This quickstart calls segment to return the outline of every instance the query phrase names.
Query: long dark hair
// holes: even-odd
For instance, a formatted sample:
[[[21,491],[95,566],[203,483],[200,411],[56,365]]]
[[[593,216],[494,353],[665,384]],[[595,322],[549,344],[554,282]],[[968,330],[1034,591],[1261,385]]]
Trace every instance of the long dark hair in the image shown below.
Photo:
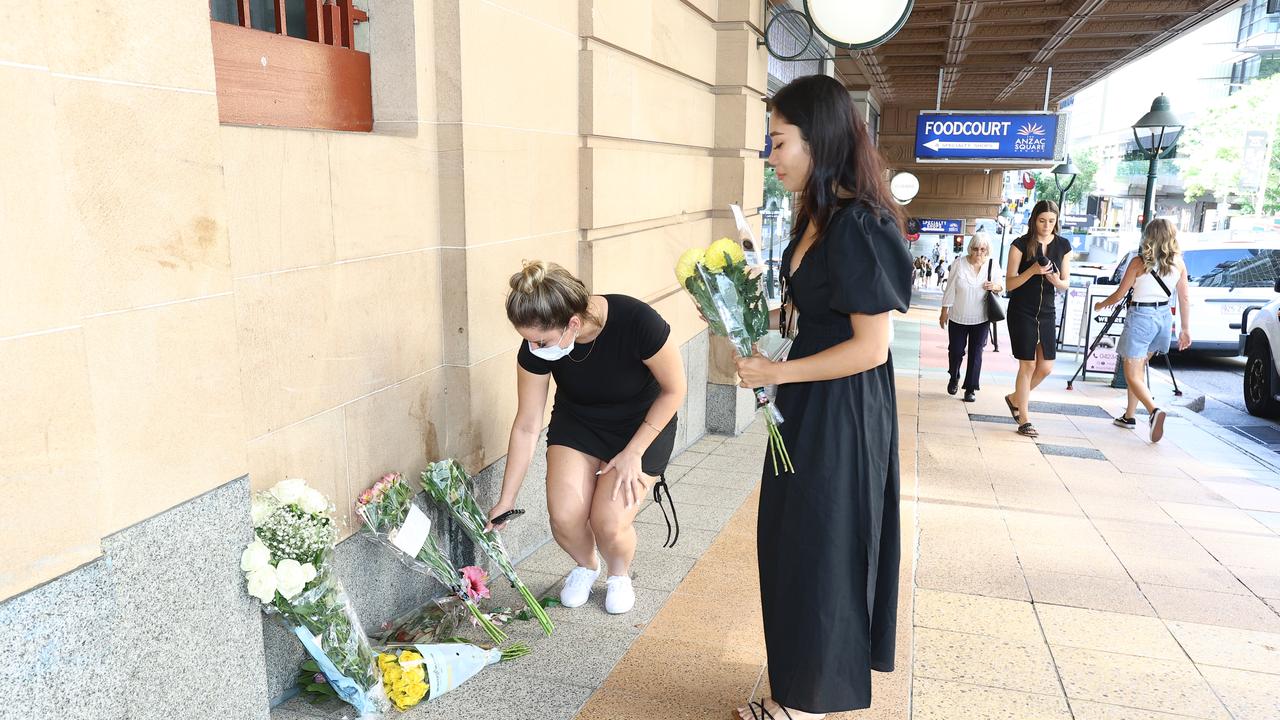
[[[1055,214],[1058,220],[1055,224],[1054,232],[1055,236],[1061,226],[1061,216],[1059,210],[1059,206],[1054,202],[1050,200],[1041,200],[1034,205],[1030,215],[1026,237],[1031,238],[1036,237],[1036,223],[1039,215],[1047,212]]]
[[[852,193],[854,199],[870,207],[875,214],[892,217],[900,232],[904,232],[904,220],[902,210],[891,194],[884,178],[885,165],[847,91],[836,79],[823,75],[811,75],[794,79],[769,100],[769,108],[798,129],[808,148],[812,166],[801,197],[792,234],[794,241],[802,238],[809,224],[813,223],[820,234],[840,205],[838,193],[842,190]]]

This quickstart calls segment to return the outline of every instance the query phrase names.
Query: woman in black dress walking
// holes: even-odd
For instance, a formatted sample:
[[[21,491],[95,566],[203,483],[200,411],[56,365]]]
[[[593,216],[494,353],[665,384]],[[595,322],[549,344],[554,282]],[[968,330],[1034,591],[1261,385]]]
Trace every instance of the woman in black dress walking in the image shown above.
[[[737,709],[743,719],[803,720],[871,706],[871,670],[893,670],[900,552],[898,436],[894,374],[889,352],[892,311],[906,311],[911,296],[912,261],[903,238],[902,217],[883,179],[883,163],[844,87],[828,76],[807,76],[789,83],[771,100],[773,150],[769,160],[786,189],[802,194],[792,241],[783,256],[784,325],[799,327],[787,362],[773,362],[759,356],[738,360],[738,373],[746,388],[778,384],[777,405],[786,420],[780,428],[794,463],[795,473],[778,475],[766,461],[758,517],[758,550],[762,605],[772,698]]]
[[[1005,396],[1005,401],[1018,426],[1017,433],[1029,437],[1038,437],[1038,432],[1029,419],[1030,392],[1051,374],[1056,354],[1056,290],[1068,290],[1070,242],[1056,233],[1059,207],[1053,201],[1040,201],[1032,209],[1028,232],[1013,242],[1008,254],[1006,286],[1010,298],[1006,314],[1006,320],[1012,353],[1019,363],[1014,393]]]

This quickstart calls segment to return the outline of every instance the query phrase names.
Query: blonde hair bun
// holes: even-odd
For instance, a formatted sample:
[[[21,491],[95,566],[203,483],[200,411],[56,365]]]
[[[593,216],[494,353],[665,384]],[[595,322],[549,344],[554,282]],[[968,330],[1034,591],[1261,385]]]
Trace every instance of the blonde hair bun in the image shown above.
[[[510,288],[514,291],[526,294],[533,294],[545,280],[550,269],[547,263],[541,260],[525,261],[522,270],[511,277],[509,282]]]
[[[520,271],[511,276],[509,283],[511,289],[506,300],[506,309],[509,321],[517,328],[534,327],[545,329],[564,327],[574,315],[585,315],[588,311],[589,294],[584,283],[558,264],[539,260],[526,261]]]

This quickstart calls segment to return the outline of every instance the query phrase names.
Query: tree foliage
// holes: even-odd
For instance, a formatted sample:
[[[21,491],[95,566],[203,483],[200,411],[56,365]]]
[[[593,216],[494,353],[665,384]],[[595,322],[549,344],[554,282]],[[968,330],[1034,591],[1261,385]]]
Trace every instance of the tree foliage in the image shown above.
[[[1096,188],[1096,176],[1099,166],[1096,148],[1089,148],[1072,159],[1079,173],[1066,195],[1065,201],[1068,206],[1080,205],[1084,199]],[[1036,176],[1035,197],[1037,201],[1044,200],[1059,201],[1060,192],[1052,172],[1048,170],[1038,172]]]
[[[1203,111],[1184,132],[1179,145],[1186,201],[1191,202],[1210,194],[1225,202],[1239,203],[1244,213],[1255,213],[1256,192],[1241,188],[1241,174],[1246,132],[1250,130],[1270,130],[1273,141],[1268,166],[1266,194],[1262,213],[1280,212],[1280,142],[1275,142],[1280,136],[1280,74],[1266,79],[1254,81],[1216,105]]]
[[[776,172],[772,166],[766,166],[764,182],[764,197],[766,205],[768,204],[770,199],[776,199],[777,206],[781,207],[784,199],[788,193],[781,182],[777,177]]]

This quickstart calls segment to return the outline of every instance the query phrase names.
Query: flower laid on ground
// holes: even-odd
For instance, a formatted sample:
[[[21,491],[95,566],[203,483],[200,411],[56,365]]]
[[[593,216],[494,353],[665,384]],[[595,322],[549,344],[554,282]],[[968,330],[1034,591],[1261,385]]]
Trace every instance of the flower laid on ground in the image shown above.
[[[414,491],[398,472],[385,475],[356,499],[356,513],[362,520],[369,537],[386,546],[390,547],[415,570],[428,573],[463,601],[476,622],[494,642],[500,644],[506,641],[506,634],[474,603],[479,597],[489,597],[483,578],[473,573],[470,577],[455,567],[430,533],[430,521],[412,503]],[[416,534],[411,547],[404,543],[410,533]],[[483,588],[484,594],[478,594],[478,588]]]
[[[554,627],[542,606],[519,578],[498,533],[493,530],[485,530],[488,523],[487,515],[481,510],[468,486],[468,477],[462,466],[455,460],[447,459],[432,464],[422,475],[422,484],[425,491],[435,502],[448,509],[474,543],[485,552],[517,590],[525,601],[527,607],[538,621],[546,635],[551,635]]]
[[[337,535],[328,499],[299,479],[288,479],[253,497],[251,510],[255,537],[240,555],[249,594],[261,601],[266,612],[277,615],[299,639],[316,664],[314,672],[322,673],[331,692],[355,707],[361,715],[376,715],[386,709],[386,700],[378,675],[372,650],[347,595],[330,564]]]
[[[694,300],[714,335],[727,337],[735,351],[743,357],[750,357],[755,351],[755,343],[768,332],[770,312],[760,286],[760,280],[749,273],[742,247],[732,239],[721,237],[704,250],[694,248],[685,252],[678,261],[675,270],[677,279]],[[757,408],[763,408],[768,432],[770,453],[776,474],[780,471],[795,472],[778,427],[783,418],[764,388],[754,388]]]
[[[468,595],[473,601],[482,598],[490,598],[490,592],[487,584],[489,576],[486,571],[476,566],[468,566],[463,568],[461,572],[464,582],[464,588]]]
[[[434,700],[468,680],[488,665],[512,660],[529,654],[530,649],[520,642],[505,650],[488,649],[462,641],[446,641],[433,644],[416,644],[404,649],[390,648],[379,654],[377,659],[391,702],[400,710],[405,710],[424,700]]]
[[[426,678],[426,671],[422,663],[422,655],[412,650],[402,650],[399,654],[381,653],[378,657],[378,664],[382,672],[384,684],[389,698],[396,708],[402,711],[417,704],[426,696],[429,688]]]

